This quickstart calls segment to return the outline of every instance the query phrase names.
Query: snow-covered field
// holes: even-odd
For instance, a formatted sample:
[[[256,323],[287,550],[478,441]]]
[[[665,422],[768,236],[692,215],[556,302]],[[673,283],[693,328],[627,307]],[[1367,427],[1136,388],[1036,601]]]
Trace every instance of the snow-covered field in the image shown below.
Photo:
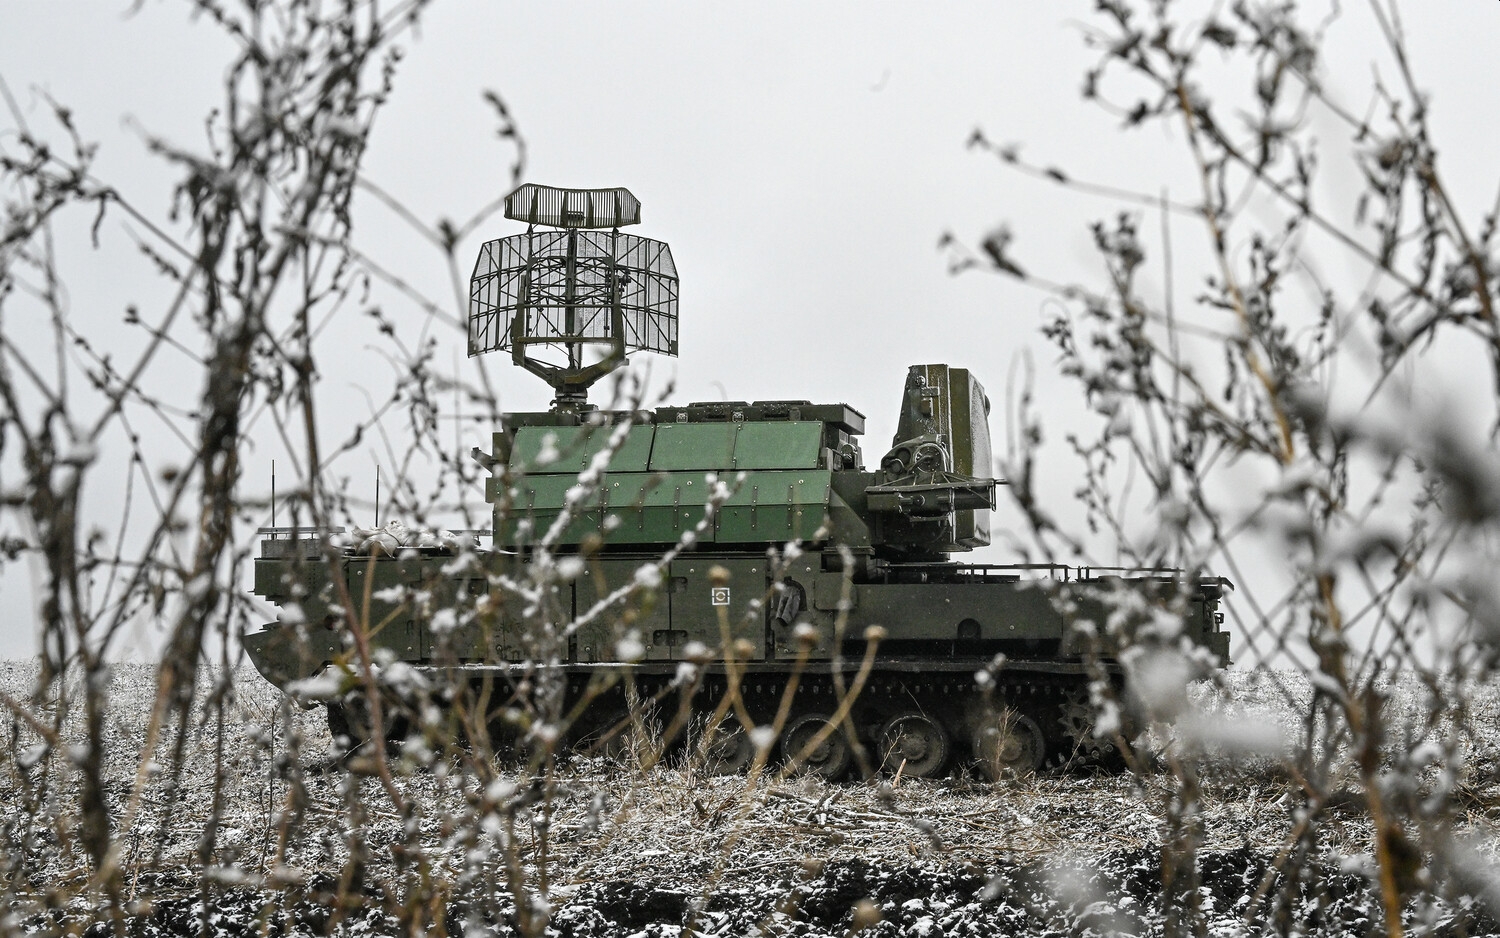
[[[602,758],[565,761],[549,785],[533,784],[507,765],[485,784],[453,763],[409,772],[396,762],[391,791],[376,777],[351,773],[332,755],[321,712],[291,708],[252,672],[236,674],[224,719],[197,722],[186,737],[177,778],[169,738],[142,767],[142,746],[154,693],[154,668],[122,664],[111,675],[104,784],[133,934],[200,934],[239,934],[261,923],[276,933],[402,933],[413,927],[513,934],[529,909],[546,907],[548,935],[844,935],[860,924],[873,936],[1163,934],[1163,845],[1177,828],[1168,820],[1182,786],[1169,771],[1109,776],[1055,773],[995,785],[968,779],[841,784],[703,777],[673,768],[638,769]],[[1202,793],[1187,828],[1198,831],[1197,893],[1210,934],[1260,933],[1266,927],[1332,935],[1377,929],[1380,904],[1360,869],[1372,849],[1364,804],[1352,793],[1321,808],[1311,850],[1292,841],[1308,805],[1299,783],[1274,758],[1200,759]],[[23,724],[9,720],[0,770],[6,901],[0,932],[104,927],[101,897],[88,895],[89,863],[76,837],[80,782]],[[1203,708],[1255,725],[1297,727],[1307,682],[1286,673],[1266,679],[1236,674],[1232,702]],[[1489,844],[1500,816],[1500,780],[1483,740],[1470,743],[1457,790],[1465,833]],[[1449,896],[1413,904],[1410,922],[1454,934],[1493,933],[1495,924],[1465,898]],[[36,674],[31,663],[0,663],[0,692],[24,699]],[[523,883],[523,914],[517,917],[511,883]],[[1496,726],[1492,697],[1474,712]],[[509,868],[497,844],[513,845]],[[403,822],[398,798],[413,806]]]

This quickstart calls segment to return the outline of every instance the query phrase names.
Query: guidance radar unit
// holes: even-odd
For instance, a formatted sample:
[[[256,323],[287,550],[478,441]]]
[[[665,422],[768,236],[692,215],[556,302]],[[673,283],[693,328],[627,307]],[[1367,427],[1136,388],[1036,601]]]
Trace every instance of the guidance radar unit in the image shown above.
[[[863,414],[847,404],[791,399],[694,403],[646,410],[601,410],[588,402],[588,388],[637,352],[678,353],[678,279],[668,245],[619,231],[640,221],[640,203],[627,189],[557,189],[527,184],[506,198],[506,216],[528,227],[482,246],[470,286],[469,355],[503,351],[556,391],[549,411],[506,414],[479,459],[489,470],[485,496],[494,507],[491,548],[398,527],[348,533],[269,528],[255,564],[254,592],[282,608],[279,619],[243,636],[249,655],[265,678],[294,694],[320,688],[333,730],[356,737],[369,733],[376,682],[358,675],[417,674],[432,694],[472,688],[485,710],[469,724],[524,737],[551,693],[552,713],[570,714],[565,734],[575,747],[606,744],[623,729],[652,725],[714,772],[746,770],[775,728],[773,754],[794,769],[836,779],[857,768],[930,778],[965,764],[991,777],[1069,759],[1106,757],[1120,737],[1095,738],[1089,680],[1123,683],[1117,636],[1171,621],[1176,640],[1203,660],[1227,663],[1229,647],[1218,610],[1226,580],[1175,570],[1128,571],[957,562],[952,556],[989,544],[996,499],[986,394],[972,372],[942,363],[909,368],[892,446],[871,466],[862,457]]]

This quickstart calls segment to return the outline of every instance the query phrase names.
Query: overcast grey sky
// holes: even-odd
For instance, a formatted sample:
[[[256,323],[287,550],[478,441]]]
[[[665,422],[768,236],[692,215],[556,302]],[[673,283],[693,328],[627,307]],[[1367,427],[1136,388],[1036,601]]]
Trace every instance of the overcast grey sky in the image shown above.
[[[1029,349],[1044,402],[1061,387],[1047,375],[1051,357],[1037,335],[1046,297],[1009,281],[979,274],[950,277],[936,244],[945,230],[973,240],[1004,219],[1013,225],[1017,260],[1059,279],[1093,280],[1098,272],[1085,223],[1119,209],[1012,173],[964,144],[976,126],[996,140],[1021,142],[1029,158],[1099,181],[1190,192],[1192,185],[1160,131],[1121,136],[1114,121],[1079,100],[1082,71],[1094,61],[1078,28],[1092,2],[865,3],[435,3],[411,43],[366,164],[367,175],[425,220],[461,219],[508,189],[512,151],[494,136],[495,121],[480,92],[489,87],[505,98],[527,144],[527,180],[555,186],[628,186],[644,204],[640,234],[670,242],[681,276],[681,359],[653,361],[654,375],[677,380],[676,400],[790,398],[849,402],[868,416],[867,462],[889,444],[906,365],[937,360],[973,369],[1000,405],[1013,369]],[[230,48],[214,26],[192,20],[181,3],[147,0],[136,13],[117,1],[0,4],[0,72],[30,117],[42,120],[42,92],[70,106],[82,133],[104,144],[97,170],[142,208],[166,212],[173,175],[144,151],[148,132],[201,150],[204,117],[218,101]],[[1426,0],[1404,6],[1416,71],[1435,93],[1446,168],[1480,213],[1493,197],[1500,7],[1494,0]],[[159,303],[162,289],[113,219],[98,252],[87,247],[83,229],[67,230],[70,303],[75,320],[110,328],[127,303]],[[366,199],[356,207],[361,243],[440,300],[450,297],[438,265],[409,262],[427,249],[386,209]],[[1363,3],[1349,3],[1329,52],[1354,91],[1367,84],[1379,43]],[[325,391],[361,414],[360,374],[388,367],[361,337],[369,322],[350,313],[348,351],[326,376]],[[500,359],[488,362],[508,409],[544,409],[551,391]],[[0,658],[34,653],[33,621],[16,610],[0,623]],[[279,442],[267,438],[247,460],[247,486],[264,488]],[[496,216],[464,250],[469,263],[481,242],[520,228]],[[423,317],[392,302],[386,312],[415,339]],[[12,564],[0,585],[9,598],[28,592]],[[1063,473],[1050,483],[1057,500],[1067,500],[1074,482]],[[437,336],[461,356],[464,336],[453,330]],[[991,429],[1003,449],[1004,408],[997,405]],[[344,472],[373,474],[374,452],[364,466],[346,461]],[[1058,425],[1075,418],[1070,407],[1058,405]]]

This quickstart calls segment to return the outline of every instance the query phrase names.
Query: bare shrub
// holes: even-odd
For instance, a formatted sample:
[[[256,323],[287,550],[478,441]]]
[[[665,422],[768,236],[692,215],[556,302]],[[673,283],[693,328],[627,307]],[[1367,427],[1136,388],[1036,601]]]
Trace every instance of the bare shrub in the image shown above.
[[[1098,422],[1066,443],[1083,465],[1087,531],[1065,532],[1034,487],[1045,422],[1027,388],[1018,388],[1008,476],[1042,554],[1104,540],[1122,563],[1226,571],[1240,588],[1230,605],[1243,663],[1293,665],[1281,678],[1257,678],[1256,696],[1272,693],[1276,716],[1252,721],[1229,703],[1189,706],[1180,689],[1201,668],[1169,631],[1141,631],[1122,659],[1137,685],[1136,716],[1155,729],[1156,756],[1171,774],[1164,845],[1170,931],[1203,933],[1195,870],[1204,790],[1231,754],[1291,780],[1298,803],[1273,867],[1290,883],[1290,871],[1320,855],[1367,878],[1380,896],[1384,933],[1426,930],[1433,901],[1473,889],[1471,838],[1485,836],[1454,787],[1472,774],[1494,719],[1478,712],[1492,695],[1495,435],[1500,419],[1500,346],[1495,318],[1495,209],[1450,189],[1395,4],[1374,0],[1363,11],[1385,42],[1372,52],[1377,77],[1352,101],[1333,92],[1322,52],[1342,20],[1309,4],[1216,5],[1207,13],[1180,3],[1101,2],[1083,32],[1099,59],[1083,78],[1083,95],[1128,132],[1158,127],[1185,155],[1196,179],[1095,180],[1024,160],[1018,148],[976,131],[970,143],[1012,169],[1121,206],[1091,229],[1105,276],[1098,284],[1033,271],[1007,225],[970,247],[952,238],[952,267],[1024,279],[1059,298],[1044,331]],[[1358,844],[1328,843],[1329,818],[1351,808],[1367,819],[1368,837]],[[1476,373],[1451,401],[1429,386],[1457,362]],[[1244,920],[1262,922],[1275,902],[1271,873]],[[1227,700],[1234,680],[1214,678]]]

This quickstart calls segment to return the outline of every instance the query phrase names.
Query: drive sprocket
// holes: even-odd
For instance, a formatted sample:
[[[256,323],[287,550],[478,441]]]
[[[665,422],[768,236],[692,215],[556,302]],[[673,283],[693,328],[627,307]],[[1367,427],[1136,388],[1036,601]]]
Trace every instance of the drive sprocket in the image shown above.
[[[1061,727],[1066,749],[1062,756],[1062,763],[1077,766],[1098,766],[1113,762],[1120,757],[1119,749],[1112,740],[1099,738],[1095,733],[1095,710],[1089,699],[1088,690],[1082,686],[1075,686],[1064,691],[1059,711],[1058,722]]]

